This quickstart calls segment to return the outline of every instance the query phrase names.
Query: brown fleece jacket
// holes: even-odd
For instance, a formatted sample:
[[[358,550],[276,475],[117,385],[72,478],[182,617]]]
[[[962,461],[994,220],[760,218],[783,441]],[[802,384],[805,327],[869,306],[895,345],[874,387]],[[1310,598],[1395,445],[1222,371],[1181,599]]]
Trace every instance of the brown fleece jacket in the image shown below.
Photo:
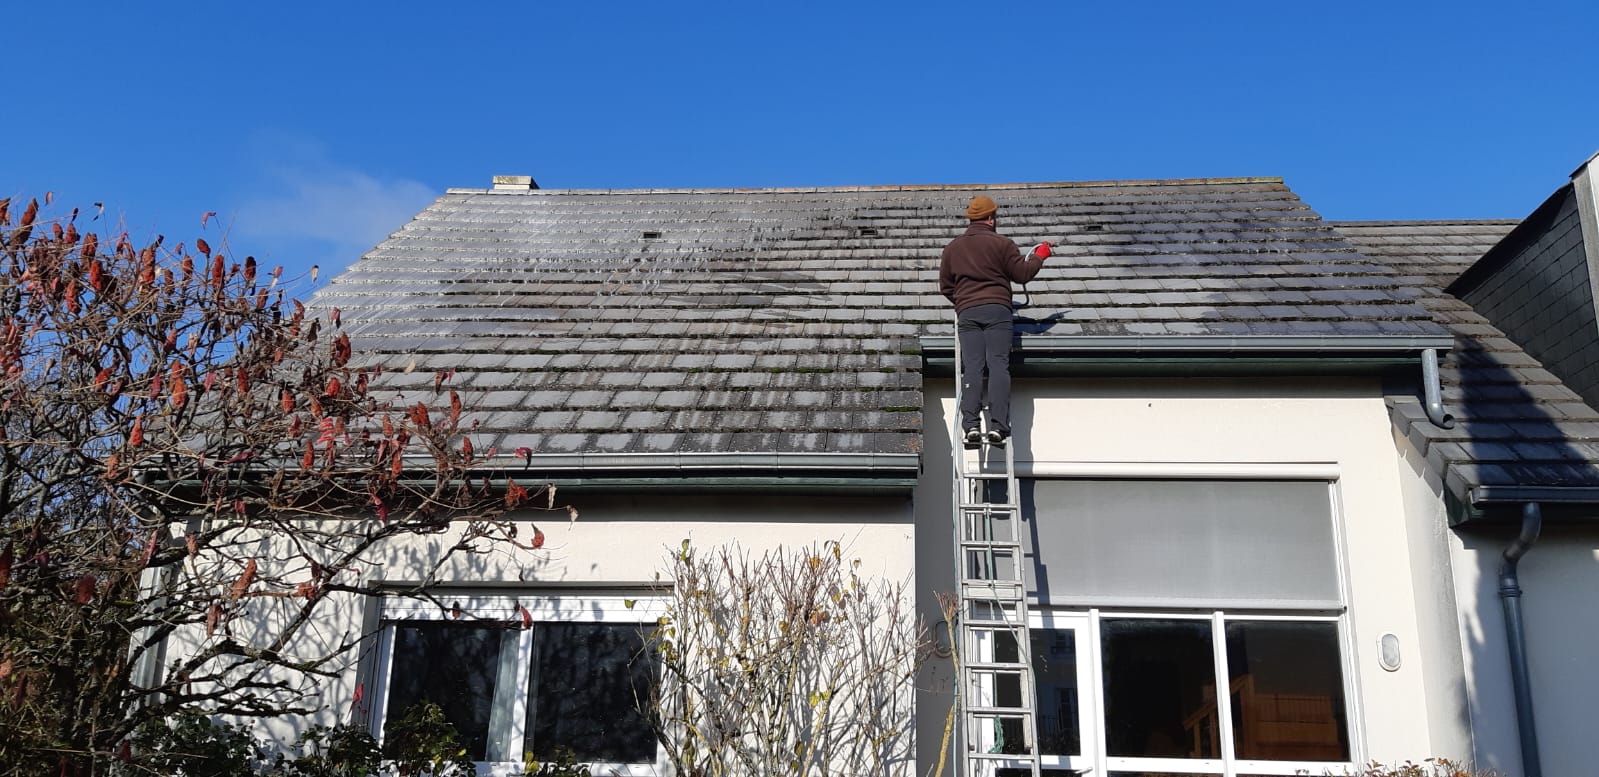
[[[992,225],[974,221],[965,233],[951,241],[941,254],[940,289],[943,295],[952,301],[957,312],[982,304],[1012,304],[1011,283],[1027,283],[1037,275],[1043,264],[1043,258],[1034,257],[1034,261],[1027,261],[1012,241],[998,234]]]

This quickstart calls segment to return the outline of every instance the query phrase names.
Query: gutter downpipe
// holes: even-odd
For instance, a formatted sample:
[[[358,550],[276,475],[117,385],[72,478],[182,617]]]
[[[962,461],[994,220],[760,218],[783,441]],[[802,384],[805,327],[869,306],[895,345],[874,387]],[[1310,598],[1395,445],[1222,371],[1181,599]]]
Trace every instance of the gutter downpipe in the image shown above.
[[[1542,777],[1541,766],[1534,717],[1521,606],[1522,591],[1518,577],[1518,562],[1538,539],[1541,529],[1541,508],[1538,502],[1524,502],[1521,533],[1504,551],[1500,569],[1498,594],[1502,603],[1524,777]]]
[[[1455,419],[1443,409],[1441,397],[1441,385],[1438,353],[1437,349],[1423,349],[1422,354],[1422,370],[1423,376],[1424,410],[1429,420],[1435,425],[1444,429],[1452,429],[1455,425]]]

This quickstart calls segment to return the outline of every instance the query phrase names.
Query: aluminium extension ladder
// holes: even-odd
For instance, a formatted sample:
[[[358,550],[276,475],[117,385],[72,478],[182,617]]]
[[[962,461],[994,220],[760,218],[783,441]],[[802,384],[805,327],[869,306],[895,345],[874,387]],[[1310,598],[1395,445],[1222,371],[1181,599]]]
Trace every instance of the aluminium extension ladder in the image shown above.
[[[961,777],[997,777],[1001,772],[1041,777],[1036,693],[1021,536],[1019,492],[1015,475],[1013,438],[1001,450],[985,444],[973,452],[962,447],[959,410],[962,382],[958,334],[955,347],[956,411],[951,427],[954,464],[954,541],[959,610],[956,617],[959,726],[957,741]]]

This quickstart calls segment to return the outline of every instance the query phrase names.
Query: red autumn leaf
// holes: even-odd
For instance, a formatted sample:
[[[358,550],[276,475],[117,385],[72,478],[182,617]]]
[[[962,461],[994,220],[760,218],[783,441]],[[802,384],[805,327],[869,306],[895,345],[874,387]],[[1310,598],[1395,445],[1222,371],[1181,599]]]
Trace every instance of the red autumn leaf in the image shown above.
[[[333,442],[336,436],[334,421],[332,418],[325,417],[319,420],[320,434],[316,442],[319,445],[327,444]]]
[[[152,531],[150,536],[146,542],[141,561],[140,567],[143,568],[148,566],[159,543],[162,528],[158,527]]]
[[[233,508],[235,513],[241,516],[245,515],[247,511],[247,504],[243,499],[233,501]]]
[[[342,388],[341,380],[336,376],[330,378],[323,395],[334,396],[338,396]]]
[[[361,702],[364,696],[364,683],[358,684],[354,691],[351,706],[353,711],[360,702]]]
[[[518,604],[518,608],[522,623],[521,627],[523,631],[531,628],[533,621],[532,615],[525,606]]]
[[[257,570],[257,562],[253,558],[247,560],[244,568],[240,575],[232,585],[229,591],[229,599],[237,599],[245,594],[255,578]]]
[[[209,211],[202,214],[202,229],[205,228],[210,218],[216,217],[217,213]]]
[[[521,457],[530,464],[532,453],[532,449],[526,446],[522,446],[515,449],[515,454]]]
[[[146,286],[154,284],[157,270],[154,246],[148,246],[139,252],[140,266],[138,277],[139,284]]]
[[[83,605],[87,605],[91,603],[96,589],[96,581],[93,575],[87,573],[80,576],[76,582],[75,591],[75,597],[78,604]]]
[[[208,258],[211,256],[211,248],[208,243],[204,238],[196,238],[196,249],[203,255]]]
[[[534,549],[538,549],[542,548],[545,542],[545,536],[541,529],[536,527],[532,541],[532,546]]]
[[[335,366],[343,366],[349,361],[351,354],[351,349],[350,340],[347,334],[341,333],[331,347],[331,355]]]
[[[142,427],[142,415],[136,418],[128,438],[128,442],[130,446],[136,447],[141,445],[143,441],[144,435]]]
[[[507,507],[515,507],[527,499],[527,491],[512,480],[508,480],[506,492],[504,499]]]
[[[98,371],[94,379],[94,387],[96,392],[103,392],[112,372],[112,368],[108,367],[104,367]]]

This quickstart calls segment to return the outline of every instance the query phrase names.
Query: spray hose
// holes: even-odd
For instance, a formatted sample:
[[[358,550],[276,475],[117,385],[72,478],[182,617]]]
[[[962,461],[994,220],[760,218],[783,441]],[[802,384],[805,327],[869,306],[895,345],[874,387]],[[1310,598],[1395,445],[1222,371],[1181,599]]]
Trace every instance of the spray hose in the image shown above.
[[[1047,241],[1043,241],[1029,249],[1024,258],[1024,262],[1031,261],[1035,255],[1042,261],[1052,255],[1053,244]],[[1019,302],[1013,302],[1013,309],[1029,307],[1031,303],[1030,296],[1026,283],[1021,283],[1023,299]]]

